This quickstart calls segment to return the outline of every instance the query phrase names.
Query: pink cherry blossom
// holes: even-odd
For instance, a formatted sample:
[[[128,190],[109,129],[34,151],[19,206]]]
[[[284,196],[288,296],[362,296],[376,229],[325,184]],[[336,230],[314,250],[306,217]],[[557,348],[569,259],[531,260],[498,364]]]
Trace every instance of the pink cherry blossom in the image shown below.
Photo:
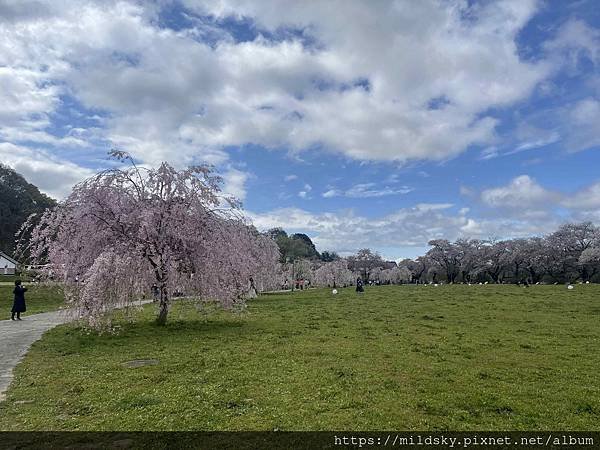
[[[225,307],[244,304],[251,279],[259,290],[273,288],[280,278],[279,251],[273,239],[261,234],[244,219],[239,201],[221,194],[221,179],[208,166],[193,166],[180,171],[163,162],[157,169],[138,167],[127,153],[114,151],[110,154],[127,166],[103,171],[75,186],[71,194],[54,209],[47,211],[33,228],[27,248],[32,264],[45,265],[47,275],[63,283],[67,299],[93,326],[106,311],[131,304],[135,300],[148,295],[154,282],[159,290],[157,323],[165,325],[174,292],[204,300],[215,300]]]

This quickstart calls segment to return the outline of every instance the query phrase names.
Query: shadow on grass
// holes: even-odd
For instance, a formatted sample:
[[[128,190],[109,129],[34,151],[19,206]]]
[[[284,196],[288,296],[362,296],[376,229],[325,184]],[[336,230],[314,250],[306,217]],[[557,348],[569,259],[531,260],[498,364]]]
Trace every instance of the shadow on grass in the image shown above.
[[[241,333],[251,333],[259,329],[256,324],[239,318],[232,319],[208,318],[172,319],[165,325],[157,325],[152,317],[131,321],[121,321],[115,322],[110,332],[91,330],[80,324],[73,324],[67,333],[89,338],[99,342],[104,340],[125,339],[147,336],[168,338],[180,335],[185,337],[191,335],[204,336],[218,336],[237,335]]]

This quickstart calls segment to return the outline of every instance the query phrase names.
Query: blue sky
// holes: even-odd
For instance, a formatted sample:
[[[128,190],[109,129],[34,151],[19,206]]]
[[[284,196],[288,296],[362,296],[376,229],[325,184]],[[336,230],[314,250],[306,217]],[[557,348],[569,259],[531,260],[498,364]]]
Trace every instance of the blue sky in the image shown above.
[[[527,0],[485,1],[254,1],[26,1],[0,0],[0,161],[17,169],[45,192],[62,199],[74,184],[107,165],[106,151],[114,147],[129,151],[141,162],[152,166],[164,160],[179,167],[200,162],[214,164],[224,177],[226,190],[243,200],[246,211],[258,228],[280,227],[312,236],[319,250],[336,250],[344,255],[369,246],[391,259],[413,257],[426,251],[428,239],[468,237],[485,239],[541,235],[570,220],[590,220],[600,223],[600,121],[600,10],[593,0],[565,2]]]

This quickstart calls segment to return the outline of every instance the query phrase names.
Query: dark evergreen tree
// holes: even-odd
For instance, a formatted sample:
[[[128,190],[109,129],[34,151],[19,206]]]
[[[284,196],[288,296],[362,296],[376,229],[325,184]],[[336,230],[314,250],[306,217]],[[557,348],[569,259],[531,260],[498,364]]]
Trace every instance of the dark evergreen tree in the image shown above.
[[[332,262],[336,260],[340,259],[340,257],[336,252],[330,251],[324,251],[320,253],[321,259],[320,257],[321,261],[326,262]]]
[[[27,218],[34,213],[42,213],[45,209],[55,207],[56,201],[39,191],[37,187],[27,182],[24,177],[11,168],[0,164],[0,250],[11,256],[15,248],[15,235]]]

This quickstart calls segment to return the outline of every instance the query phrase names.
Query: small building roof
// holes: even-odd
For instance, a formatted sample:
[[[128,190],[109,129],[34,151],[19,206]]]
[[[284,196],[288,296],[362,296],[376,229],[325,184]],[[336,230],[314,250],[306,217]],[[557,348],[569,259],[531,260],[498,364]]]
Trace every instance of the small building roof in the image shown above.
[[[0,256],[16,265],[17,265],[20,263],[17,261],[13,258],[4,253],[5,252],[0,251]]]

